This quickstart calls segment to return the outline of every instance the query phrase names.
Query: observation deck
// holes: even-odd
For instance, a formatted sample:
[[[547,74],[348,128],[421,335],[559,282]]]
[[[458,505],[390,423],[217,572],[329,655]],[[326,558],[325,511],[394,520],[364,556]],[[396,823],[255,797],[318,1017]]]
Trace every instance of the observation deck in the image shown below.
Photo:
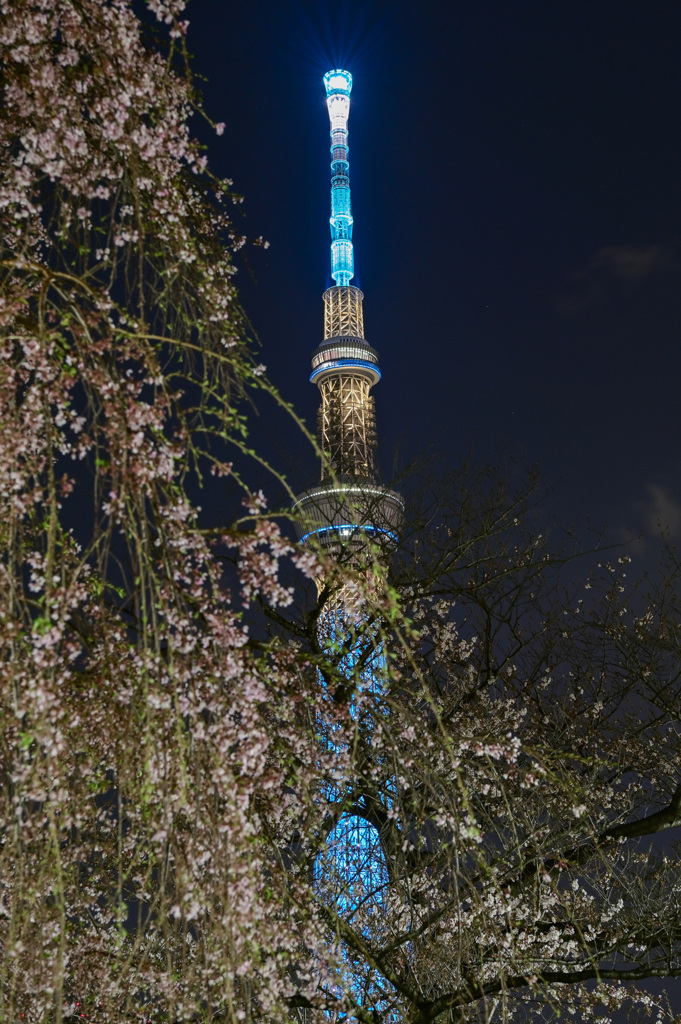
[[[325,482],[304,492],[296,500],[293,507],[300,517],[295,521],[299,540],[304,543],[313,536],[324,550],[336,550],[341,546],[349,545],[356,549],[365,548],[368,540],[376,542],[385,548],[393,548],[397,543],[404,512],[404,504],[399,494],[391,489],[379,487],[374,481],[358,481],[351,483],[341,483]]]

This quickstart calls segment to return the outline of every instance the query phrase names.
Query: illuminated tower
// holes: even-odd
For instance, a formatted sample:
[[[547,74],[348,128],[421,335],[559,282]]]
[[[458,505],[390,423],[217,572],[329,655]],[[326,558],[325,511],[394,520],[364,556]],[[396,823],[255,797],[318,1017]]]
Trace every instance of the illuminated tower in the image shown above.
[[[375,460],[376,439],[374,401],[369,391],[381,378],[377,351],[364,339],[363,292],[350,283],[354,275],[353,231],[348,154],[348,121],[352,75],[345,70],[332,70],[324,76],[331,127],[331,276],[336,283],[324,292],[324,339],[312,354],[311,381],[317,384],[322,395],[317,428],[322,457],[321,483],[298,497],[295,506],[306,524],[302,540],[315,536],[326,550],[337,550],[341,543],[361,547],[368,535],[389,545],[394,542],[402,514],[402,501],[396,493],[377,484]]]
[[[295,502],[302,542],[317,543],[331,556],[341,555],[364,571],[370,589],[372,571],[362,558],[375,541],[386,555],[394,547],[404,508],[399,494],[379,484],[375,462],[376,434],[372,387],[381,379],[377,352],[364,338],[363,293],[350,283],[354,275],[353,230],[348,157],[348,121],[352,76],[345,70],[333,70],[324,76],[331,127],[331,275],[335,284],[324,292],[324,339],[312,354],[311,381],[318,385],[322,398],[318,424],[322,462],[320,483],[304,492]],[[317,880],[327,899],[334,900],[338,913],[351,916],[361,907],[366,927],[380,918],[389,874],[376,819],[368,805],[354,798],[352,779],[338,787],[333,782],[323,794],[332,806],[345,805],[316,861]],[[318,621],[318,633],[322,646],[328,644],[332,658],[340,643],[344,653],[337,667],[355,686],[352,711],[360,733],[367,739],[373,730],[372,707],[382,696],[387,659],[375,622],[366,625],[348,590],[342,585],[326,601]],[[341,987],[347,986],[361,1002],[366,996],[368,983],[350,957],[345,959]],[[319,725],[329,744],[338,748],[339,734],[332,729],[327,732],[320,716]],[[371,560],[382,553],[373,547]],[[317,580],[321,592],[325,581],[321,578]]]

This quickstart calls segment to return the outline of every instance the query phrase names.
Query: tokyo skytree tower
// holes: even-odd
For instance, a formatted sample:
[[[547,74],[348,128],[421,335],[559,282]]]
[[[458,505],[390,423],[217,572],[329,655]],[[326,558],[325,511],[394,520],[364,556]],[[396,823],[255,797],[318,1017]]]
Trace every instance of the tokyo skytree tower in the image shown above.
[[[364,339],[363,292],[351,283],[354,275],[353,231],[348,152],[348,119],[353,76],[345,70],[331,70],[324,77],[331,132],[331,276],[335,284],[324,292],[324,338],[312,354],[311,381],[318,385],[321,395],[318,423],[319,444],[322,454],[321,481],[298,497],[295,503],[302,543],[317,544],[330,556],[360,568],[370,547],[388,554],[396,542],[404,508],[399,494],[380,485],[375,464],[376,434],[372,387],[381,379],[377,351]],[[380,909],[389,875],[377,830],[369,814],[340,791],[330,788],[324,797],[344,808],[328,837],[326,849],[317,862],[317,878],[327,897],[334,900],[337,912],[351,917],[359,905]],[[327,643],[345,651],[338,667],[357,687],[352,711],[359,727],[371,730],[370,717],[363,721],[361,692],[369,699],[382,691],[386,659],[379,639],[363,626],[343,585],[328,598],[320,615],[318,633],[322,646]],[[350,964],[346,961],[347,983],[355,993],[361,988]],[[337,738],[331,733],[326,741],[339,750]],[[370,587],[370,569],[363,572]],[[325,583],[321,577],[318,581],[320,594]]]
[[[348,153],[348,120],[353,76],[345,70],[332,70],[324,76],[331,127],[331,276],[336,283],[324,292],[324,339],[312,354],[310,380],[318,385],[321,395],[318,430],[322,458],[321,483],[298,497],[295,506],[306,526],[302,541],[314,536],[325,549],[334,551],[344,544],[360,546],[369,537],[384,541],[388,545],[396,540],[403,509],[400,496],[377,483],[375,460],[376,436],[374,401],[370,390],[381,378],[377,351],[364,339],[363,292],[350,283],[354,275],[353,230]]]

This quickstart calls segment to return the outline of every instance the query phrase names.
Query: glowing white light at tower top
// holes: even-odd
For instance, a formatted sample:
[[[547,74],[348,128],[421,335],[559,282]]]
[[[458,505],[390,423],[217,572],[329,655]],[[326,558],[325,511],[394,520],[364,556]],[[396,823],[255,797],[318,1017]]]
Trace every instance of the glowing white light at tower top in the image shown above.
[[[330,221],[331,233],[331,275],[337,286],[348,286],[354,274],[354,259],[352,237],[353,221],[351,207],[347,135],[347,127],[353,76],[345,70],[337,69],[328,72],[324,77],[331,128],[331,213]]]

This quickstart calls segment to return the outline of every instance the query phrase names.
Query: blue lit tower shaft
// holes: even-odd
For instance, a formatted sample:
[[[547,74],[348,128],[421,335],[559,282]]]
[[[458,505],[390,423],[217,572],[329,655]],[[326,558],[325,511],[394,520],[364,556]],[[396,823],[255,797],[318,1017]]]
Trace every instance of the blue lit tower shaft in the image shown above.
[[[347,141],[348,135],[349,97],[352,86],[352,76],[347,72],[339,70],[327,73],[324,80],[327,92],[327,104],[331,125],[332,178],[331,183],[331,275],[337,286],[348,286],[354,274],[354,257],[352,241],[352,231],[353,223],[349,175],[348,146]]]

